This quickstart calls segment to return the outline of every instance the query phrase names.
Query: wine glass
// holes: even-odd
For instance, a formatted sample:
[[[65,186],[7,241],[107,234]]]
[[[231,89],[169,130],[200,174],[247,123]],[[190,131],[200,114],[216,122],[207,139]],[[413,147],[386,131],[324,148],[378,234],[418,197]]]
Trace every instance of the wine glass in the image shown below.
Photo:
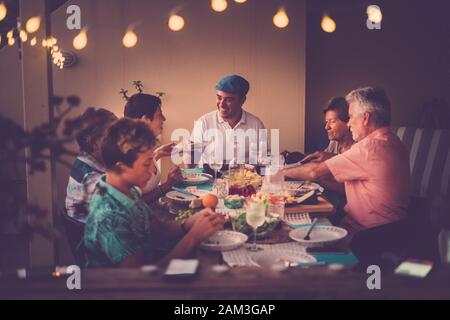
[[[265,223],[265,215],[266,209],[264,203],[261,201],[250,201],[246,207],[246,220],[247,224],[251,226],[254,232],[254,238],[253,245],[247,249],[250,251],[255,252],[263,250],[261,247],[257,247],[256,244],[257,228],[261,226]]]
[[[219,205],[220,209],[225,207],[224,202],[225,197],[227,197],[229,193],[229,185],[227,180],[223,179],[215,179],[214,183],[213,188],[214,193],[216,194],[219,200]]]
[[[219,162],[214,160],[215,159],[210,159],[209,163],[208,164],[211,169],[214,170],[214,177],[215,181],[217,179],[217,175],[218,171],[222,168],[223,164]]]

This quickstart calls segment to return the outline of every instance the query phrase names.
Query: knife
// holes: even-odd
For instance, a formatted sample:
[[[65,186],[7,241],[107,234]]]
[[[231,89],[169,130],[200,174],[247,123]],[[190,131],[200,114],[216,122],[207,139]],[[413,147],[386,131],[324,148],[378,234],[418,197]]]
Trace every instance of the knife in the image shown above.
[[[194,196],[196,199],[201,198],[199,196],[185,190],[180,188],[174,187],[172,187],[172,189],[180,193],[187,195]]]

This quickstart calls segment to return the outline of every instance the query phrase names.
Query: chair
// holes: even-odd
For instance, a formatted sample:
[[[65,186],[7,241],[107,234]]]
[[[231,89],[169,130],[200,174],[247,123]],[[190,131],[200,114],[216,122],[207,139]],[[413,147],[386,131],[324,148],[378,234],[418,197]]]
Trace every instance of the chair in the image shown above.
[[[82,241],[84,236],[84,232],[85,224],[69,216],[65,207],[60,214],[65,232],[73,255],[76,263],[78,265],[81,267],[84,267],[85,263],[84,253]]]

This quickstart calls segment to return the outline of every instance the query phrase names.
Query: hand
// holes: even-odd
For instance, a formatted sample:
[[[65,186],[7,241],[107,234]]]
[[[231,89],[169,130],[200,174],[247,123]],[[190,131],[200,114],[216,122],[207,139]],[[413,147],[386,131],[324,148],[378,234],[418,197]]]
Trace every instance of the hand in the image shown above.
[[[175,185],[179,182],[183,180],[183,175],[182,177],[181,169],[178,167],[173,167],[169,172],[168,174],[166,183],[170,188]]]
[[[189,234],[194,238],[195,243],[199,243],[207,239],[212,236],[216,232],[222,229],[225,222],[225,217],[221,214],[216,214],[212,209],[208,208],[199,212],[192,217],[191,221],[192,225],[189,230]],[[188,220],[185,225],[189,228],[188,224]]]
[[[173,148],[174,148],[175,144],[176,143],[168,143],[170,144],[165,144],[155,149],[155,161],[157,161],[162,158],[164,157],[171,156]]]

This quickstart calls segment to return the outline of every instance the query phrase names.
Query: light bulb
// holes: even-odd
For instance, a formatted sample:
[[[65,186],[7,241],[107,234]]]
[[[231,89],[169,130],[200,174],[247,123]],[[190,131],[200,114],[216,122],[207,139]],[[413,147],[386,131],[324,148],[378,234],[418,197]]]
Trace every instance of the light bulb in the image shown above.
[[[325,15],[322,20],[321,23],[321,27],[325,32],[330,33],[334,32],[336,29],[336,24],[334,20],[330,17],[327,15]]]
[[[36,17],[31,17],[26,23],[26,31],[31,34],[39,30],[41,22],[41,18],[38,16],[34,16]]]
[[[26,42],[28,38],[27,32],[23,30],[21,30],[19,34],[19,36],[22,42]]]
[[[226,10],[228,6],[228,4],[226,0],[211,0],[211,6],[214,11],[218,12],[222,12]]]
[[[6,17],[7,13],[7,8],[3,1],[1,4],[0,2],[0,21],[1,21]]]
[[[380,23],[381,22],[383,17],[382,14],[382,13],[379,7],[375,5],[370,5],[369,7],[368,5],[367,11],[368,19],[372,22],[376,24]]]
[[[82,30],[73,40],[73,47],[77,50],[81,50],[85,48],[87,46],[88,40],[87,34],[85,30]]]
[[[2,41],[2,36],[0,34],[0,46]]]
[[[134,47],[137,43],[138,42],[138,38],[136,34],[132,30],[128,30],[130,31],[127,31],[123,38],[122,42],[123,44],[126,48],[130,48]]]
[[[15,43],[15,39],[13,38],[8,38],[8,44],[9,46],[13,46]]]
[[[7,37],[8,39],[13,37],[13,30],[11,30],[7,32]]]
[[[171,15],[173,16],[170,16],[168,23],[170,30],[175,31],[179,31],[183,29],[185,24],[184,18],[180,16],[176,15]]]
[[[35,46],[37,44],[37,40],[36,37],[33,37],[31,41],[30,40],[30,45],[33,46]]]
[[[284,8],[280,8],[273,18],[273,22],[276,27],[280,28],[284,28],[288,26],[289,22],[289,18]]]
[[[248,0],[233,0],[236,2],[242,4],[240,3],[244,3]]]

